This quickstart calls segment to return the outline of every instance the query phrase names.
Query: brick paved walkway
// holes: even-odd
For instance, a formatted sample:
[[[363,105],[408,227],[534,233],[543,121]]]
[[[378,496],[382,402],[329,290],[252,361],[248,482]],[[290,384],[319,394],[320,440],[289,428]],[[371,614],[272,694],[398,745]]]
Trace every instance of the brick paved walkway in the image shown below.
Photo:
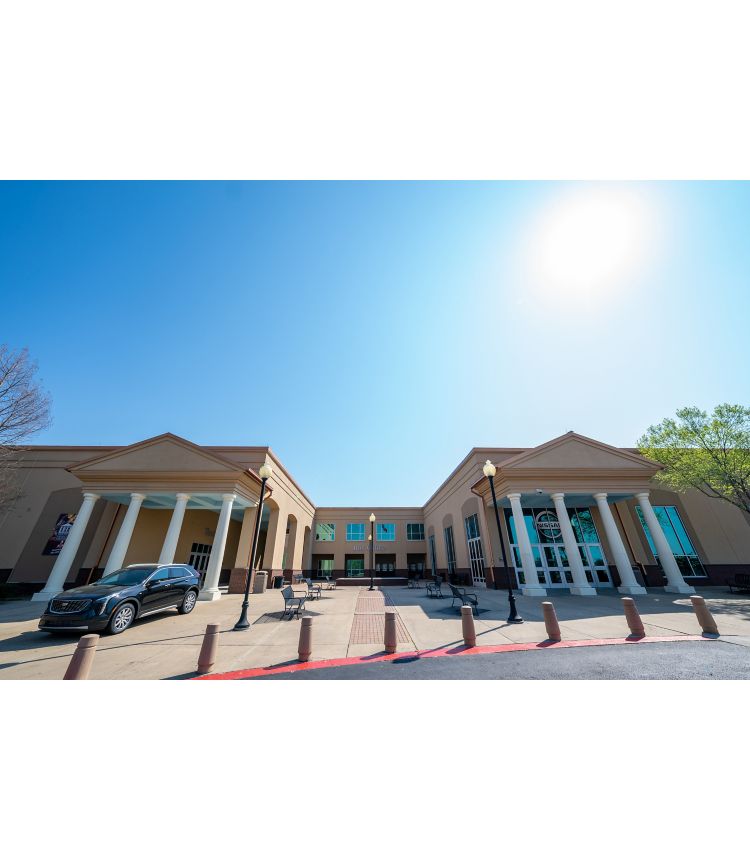
[[[383,644],[385,627],[385,608],[393,609],[393,603],[382,591],[363,590],[358,597],[355,609],[349,644]],[[411,638],[400,616],[396,612],[396,625],[397,641],[403,643],[411,643]]]

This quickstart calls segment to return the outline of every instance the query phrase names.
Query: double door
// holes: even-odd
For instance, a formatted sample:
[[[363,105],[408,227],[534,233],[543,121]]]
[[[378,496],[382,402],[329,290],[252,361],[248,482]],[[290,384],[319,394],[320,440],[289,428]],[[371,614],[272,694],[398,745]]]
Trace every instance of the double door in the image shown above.
[[[565,588],[573,584],[573,577],[565,546],[561,543],[539,543],[531,545],[539,578],[541,584],[551,588]],[[613,584],[600,544],[577,544],[588,583],[596,587],[607,587]],[[514,556],[516,560],[516,568],[518,574],[520,556],[518,548],[514,546]]]

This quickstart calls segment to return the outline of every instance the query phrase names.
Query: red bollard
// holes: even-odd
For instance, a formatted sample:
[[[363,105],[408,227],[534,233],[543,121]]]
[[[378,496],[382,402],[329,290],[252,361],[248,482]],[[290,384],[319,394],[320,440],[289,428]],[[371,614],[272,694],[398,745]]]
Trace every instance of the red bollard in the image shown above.
[[[87,680],[94,657],[99,639],[99,634],[88,634],[81,637],[77,645],[77,647],[65,672],[63,680]]]
[[[219,632],[219,624],[208,624],[206,628],[202,645],[198,660],[197,674],[205,674],[210,671],[215,662],[218,648]]]
[[[386,653],[395,653],[397,649],[396,618],[396,613],[393,611],[385,611],[384,649]]]
[[[630,597],[622,597],[622,603],[626,620],[632,635],[638,637],[645,637],[645,629],[634,600]]]
[[[472,607],[464,605],[461,608],[462,629],[464,642],[465,647],[474,647],[476,644],[476,635]]]
[[[298,658],[300,662],[304,662],[308,661],[311,655],[312,633],[312,627],[313,617],[306,616],[301,619],[301,624],[298,647]]]
[[[548,639],[552,641],[561,641],[562,637],[561,632],[554,607],[551,601],[544,601],[542,605],[544,621]]]
[[[704,633],[719,635],[719,631],[715,620],[712,614],[706,605],[705,600],[702,596],[692,595],[690,598],[698,621]]]

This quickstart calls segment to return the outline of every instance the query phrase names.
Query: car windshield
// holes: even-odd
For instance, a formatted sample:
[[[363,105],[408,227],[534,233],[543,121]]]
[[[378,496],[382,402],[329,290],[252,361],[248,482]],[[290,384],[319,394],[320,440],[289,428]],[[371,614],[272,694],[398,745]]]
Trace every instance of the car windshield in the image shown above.
[[[120,585],[125,586],[138,584],[144,581],[157,567],[144,567],[142,568],[136,568],[117,570],[101,578],[96,584],[109,585]]]

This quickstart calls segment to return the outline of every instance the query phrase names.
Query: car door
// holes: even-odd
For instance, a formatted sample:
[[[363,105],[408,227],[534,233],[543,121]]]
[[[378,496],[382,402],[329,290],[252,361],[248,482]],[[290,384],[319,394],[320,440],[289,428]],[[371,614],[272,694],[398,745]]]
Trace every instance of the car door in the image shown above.
[[[165,567],[156,571],[149,579],[141,601],[142,603],[141,615],[148,612],[170,605],[170,589],[169,568]]]
[[[182,566],[177,566],[169,568],[169,581],[170,585],[169,594],[169,606],[177,606],[181,604],[185,594],[192,582],[192,576],[194,575],[189,568]]]

